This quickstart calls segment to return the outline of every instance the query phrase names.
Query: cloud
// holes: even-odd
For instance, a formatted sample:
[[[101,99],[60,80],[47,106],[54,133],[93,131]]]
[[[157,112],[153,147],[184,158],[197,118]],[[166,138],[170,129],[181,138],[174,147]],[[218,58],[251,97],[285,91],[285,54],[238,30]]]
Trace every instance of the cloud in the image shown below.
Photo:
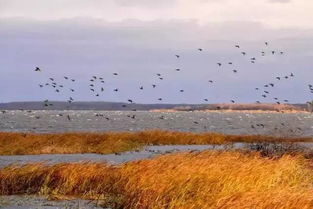
[[[167,7],[171,7],[175,6],[178,2],[178,0],[158,0],[157,2],[154,0],[131,0],[133,1],[125,0],[115,0],[115,2],[118,6],[127,7],[146,7],[150,9],[158,9]]]
[[[292,1],[290,0],[269,0],[269,2],[274,3],[289,3]]]
[[[29,18],[39,20],[57,20],[81,17],[86,17],[104,20],[110,22],[116,22],[134,19],[141,21],[174,20],[194,20],[202,24],[218,22],[234,21],[238,22],[247,20],[261,23],[276,28],[289,27],[312,28],[311,20],[313,16],[312,10],[313,6],[313,1],[303,0],[292,1],[290,4],[269,4],[269,0],[253,0],[255,1],[239,0],[234,1],[226,0],[161,0],[157,1],[147,0],[95,0],[91,1],[83,0],[56,0],[52,1],[32,0],[23,1],[17,0],[0,0],[0,18],[14,18],[18,17]],[[287,0],[274,0],[271,2],[287,2]]]

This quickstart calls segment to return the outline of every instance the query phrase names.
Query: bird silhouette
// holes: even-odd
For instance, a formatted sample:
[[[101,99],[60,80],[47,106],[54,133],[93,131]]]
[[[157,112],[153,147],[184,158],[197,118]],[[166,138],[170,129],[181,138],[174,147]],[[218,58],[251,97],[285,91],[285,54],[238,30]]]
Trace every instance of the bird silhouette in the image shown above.
[[[42,70],[38,67],[36,67],[35,70],[37,72],[41,72]]]

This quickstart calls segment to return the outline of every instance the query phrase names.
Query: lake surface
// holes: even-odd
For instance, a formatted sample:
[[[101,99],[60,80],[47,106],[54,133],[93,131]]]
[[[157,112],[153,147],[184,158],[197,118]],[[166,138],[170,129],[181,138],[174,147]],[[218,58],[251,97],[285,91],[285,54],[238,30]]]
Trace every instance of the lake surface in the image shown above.
[[[106,131],[136,131],[154,129],[195,132],[216,132],[228,134],[265,134],[279,136],[313,136],[313,114],[307,113],[257,113],[235,112],[173,112],[123,111],[56,111],[52,110],[32,111],[23,111],[17,110],[15,111],[6,111],[4,114],[0,113],[0,131],[11,132],[25,132],[48,133],[83,131],[101,132]]]
[[[245,143],[233,143],[235,144],[219,145],[173,145],[151,146],[146,146],[139,150],[133,151],[129,151],[120,153],[112,154],[104,154],[106,155],[89,153],[79,154],[51,154],[29,155],[0,155],[0,168],[14,164],[15,165],[20,165],[30,163],[38,163],[53,164],[62,163],[85,162],[102,163],[115,164],[119,164],[137,160],[147,159],[152,158],[159,155],[166,154],[181,152],[191,152],[207,150],[222,150],[239,149],[245,147]]]

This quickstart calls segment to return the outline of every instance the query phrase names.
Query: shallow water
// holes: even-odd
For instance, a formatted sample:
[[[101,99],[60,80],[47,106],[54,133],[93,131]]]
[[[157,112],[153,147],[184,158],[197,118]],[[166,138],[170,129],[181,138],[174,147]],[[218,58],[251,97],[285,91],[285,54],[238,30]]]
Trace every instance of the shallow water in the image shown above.
[[[106,154],[106,155],[86,153],[87,154],[52,154],[30,155],[18,155],[0,156],[0,167],[7,166],[11,164],[21,164],[30,163],[43,162],[47,164],[66,163],[77,162],[104,162],[110,164],[118,164],[136,160],[146,159],[154,157],[161,154],[166,154],[178,152],[191,151],[215,150],[228,149],[232,149],[241,148],[245,145],[242,143],[236,143],[229,145],[175,145],[153,146],[147,146],[140,150],[124,152],[120,153],[112,154]]]
[[[43,163],[51,165],[51,164],[64,163],[83,162],[106,163],[114,165],[138,160],[147,159],[155,157],[159,155],[182,152],[197,152],[207,150],[250,150],[259,151],[260,145],[264,149],[278,154],[282,152],[286,149],[291,150],[292,148],[305,153],[313,152],[313,142],[303,142],[299,143],[252,143],[236,143],[220,145],[173,145],[151,146],[146,146],[140,150],[130,151],[112,154],[104,154],[106,155],[89,153],[81,154],[52,154],[30,155],[16,155],[0,156],[0,168],[3,167],[14,164],[16,165],[20,165],[28,163]]]
[[[0,131],[15,132],[25,132],[48,133],[64,132],[83,131],[101,132],[106,131],[135,131],[153,129],[157,129],[177,131],[202,132],[208,131],[229,134],[265,134],[279,136],[313,136],[313,114],[307,113],[256,113],[234,112],[155,112],[139,111],[135,112],[127,111],[55,111],[51,110],[33,111],[29,112],[16,110],[17,111],[8,111],[4,114],[0,114]],[[67,115],[69,115],[71,120],[68,120]],[[264,127],[258,125],[264,123]],[[135,119],[131,118],[135,114]]]
[[[97,206],[96,202],[94,200],[93,202],[85,200],[75,199],[77,200],[55,201],[50,201],[45,198],[46,197],[36,196],[23,196],[13,195],[11,196],[0,196],[0,208],[3,209],[104,209],[103,207]]]

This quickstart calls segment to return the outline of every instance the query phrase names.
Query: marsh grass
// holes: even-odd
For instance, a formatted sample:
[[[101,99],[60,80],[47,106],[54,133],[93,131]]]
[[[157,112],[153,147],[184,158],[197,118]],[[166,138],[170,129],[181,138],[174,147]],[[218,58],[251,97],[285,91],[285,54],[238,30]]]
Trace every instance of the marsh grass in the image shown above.
[[[312,186],[313,176],[309,161],[300,156],[285,155],[279,158],[271,158],[263,157],[257,152],[244,153],[236,151],[207,151],[198,153],[184,153],[161,156],[154,159],[132,162],[118,166],[112,166],[104,164],[84,163],[59,164],[55,165],[32,164],[21,166],[10,166],[0,170],[0,195],[25,194],[38,194],[61,197],[72,196],[94,200],[101,200],[104,207],[138,209],[180,209],[217,208],[221,209],[254,208],[271,208],[280,209],[299,208],[304,209],[313,207],[313,199]]]
[[[252,136],[238,135],[227,135],[215,133],[200,133],[178,132],[151,130],[152,131],[130,132],[118,132],[96,133],[74,133],[52,134],[40,134],[18,133],[0,133],[0,155],[15,155],[38,154],[63,154],[68,153],[72,154],[77,153],[94,153],[105,154],[114,153],[132,150],[140,148],[146,145],[194,145],[217,144],[226,144],[236,142],[301,142],[313,142],[312,138],[283,138],[267,136],[262,136],[256,135]]]

